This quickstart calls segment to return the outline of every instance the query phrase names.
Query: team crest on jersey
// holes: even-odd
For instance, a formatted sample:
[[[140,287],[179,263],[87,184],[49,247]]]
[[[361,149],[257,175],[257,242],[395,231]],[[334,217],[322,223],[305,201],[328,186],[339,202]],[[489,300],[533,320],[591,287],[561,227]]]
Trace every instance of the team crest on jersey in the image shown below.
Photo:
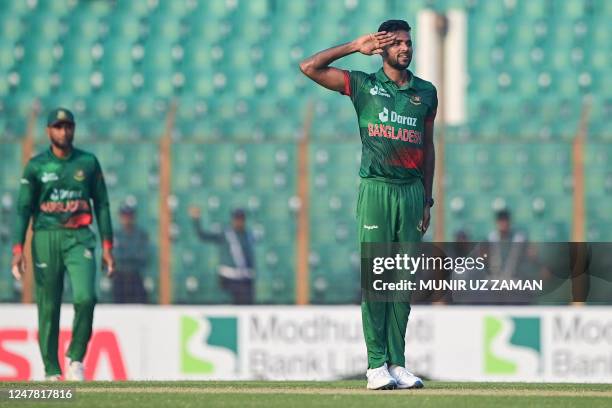
[[[387,90],[381,86],[373,85],[375,86],[370,89],[370,94],[373,96],[380,95],[378,96],[383,96],[389,98],[391,97]]]
[[[415,105],[420,105],[421,103],[421,97],[417,95],[411,95],[409,98],[410,102]]]
[[[75,173],[74,178],[76,181],[81,182],[85,179],[85,175],[83,170],[80,169]]]

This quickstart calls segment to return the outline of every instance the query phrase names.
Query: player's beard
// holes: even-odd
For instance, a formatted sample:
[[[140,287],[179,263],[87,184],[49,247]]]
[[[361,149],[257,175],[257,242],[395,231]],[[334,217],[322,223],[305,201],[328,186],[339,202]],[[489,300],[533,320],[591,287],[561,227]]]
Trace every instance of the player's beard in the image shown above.
[[[60,150],[71,150],[73,146],[72,147],[73,140],[73,136],[65,136],[62,141],[62,139],[58,138],[52,136],[50,139],[51,139],[51,144],[55,147]]]
[[[393,68],[397,70],[403,70],[407,69],[411,62],[412,56],[413,55],[409,55],[406,59],[406,63],[400,63],[399,60],[400,60],[399,55],[394,58],[390,57],[389,59],[388,57],[388,64]]]

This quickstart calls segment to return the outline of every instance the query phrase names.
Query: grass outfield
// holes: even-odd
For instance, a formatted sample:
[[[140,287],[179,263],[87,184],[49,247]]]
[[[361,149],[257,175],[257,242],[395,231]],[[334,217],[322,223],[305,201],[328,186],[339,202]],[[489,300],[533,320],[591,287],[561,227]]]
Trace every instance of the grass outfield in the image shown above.
[[[369,391],[365,389],[365,381],[309,382],[271,382],[255,381],[233,382],[205,381],[179,382],[130,382],[88,382],[74,385],[76,398],[69,402],[59,403],[50,402],[51,406],[84,407],[144,407],[148,408],[201,407],[287,407],[291,408],[308,407],[363,407],[372,408],[381,403],[387,406],[434,407],[545,407],[568,407],[577,408],[612,407],[612,385],[594,384],[543,384],[521,383],[469,383],[428,381],[423,390]],[[9,401],[6,390],[12,388],[48,388],[53,386],[49,383],[0,383],[2,391],[0,406],[40,407],[40,401]],[[62,387],[71,387],[71,383],[61,383]]]

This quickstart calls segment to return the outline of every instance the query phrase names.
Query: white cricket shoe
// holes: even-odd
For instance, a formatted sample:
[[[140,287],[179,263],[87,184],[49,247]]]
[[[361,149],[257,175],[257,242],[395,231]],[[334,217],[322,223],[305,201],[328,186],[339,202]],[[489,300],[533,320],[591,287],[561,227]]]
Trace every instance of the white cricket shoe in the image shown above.
[[[49,375],[45,376],[45,381],[53,382],[57,382],[60,381],[61,377],[59,374],[55,374],[57,375]]]
[[[66,375],[66,380],[69,381],[84,381],[84,370],[82,362],[76,361],[71,361]]]
[[[424,387],[423,381],[418,377],[411,373],[403,367],[395,365],[392,365],[389,370],[389,372],[393,379],[396,381],[398,389],[419,389]]]
[[[395,380],[390,374],[387,368],[386,362],[383,366],[376,368],[372,369],[368,369],[366,374],[367,378],[367,389],[374,390],[388,390],[395,389],[397,385]]]

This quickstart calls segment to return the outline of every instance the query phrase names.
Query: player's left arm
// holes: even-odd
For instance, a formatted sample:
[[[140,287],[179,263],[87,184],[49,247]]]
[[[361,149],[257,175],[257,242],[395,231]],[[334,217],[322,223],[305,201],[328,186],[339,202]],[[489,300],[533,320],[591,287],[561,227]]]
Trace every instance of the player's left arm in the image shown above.
[[[115,263],[112,253],[113,234],[112,227],[108,194],[101,167],[97,159],[95,159],[94,178],[93,182],[92,195],[93,204],[100,235],[103,245],[103,263],[107,268],[107,274],[110,278],[114,271]]]
[[[425,198],[427,202],[429,198],[432,198],[432,191],[434,175],[435,165],[434,132],[434,127],[435,111],[425,120],[423,145],[424,155],[424,178]],[[425,233],[429,227],[430,221],[430,205],[426,202],[424,208],[422,223],[422,232]]]
[[[13,244],[12,273],[16,280],[20,280],[26,268],[26,261],[23,252],[23,247],[26,237],[27,230],[34,210],[34,203],[37,192],[35,186],[37,182],[36,175],[36,171],[31,161],[25,167],[23,176],[20,181],[20,187],[16,206],[17,212],[15,219],[16,223],[13,234]]]

